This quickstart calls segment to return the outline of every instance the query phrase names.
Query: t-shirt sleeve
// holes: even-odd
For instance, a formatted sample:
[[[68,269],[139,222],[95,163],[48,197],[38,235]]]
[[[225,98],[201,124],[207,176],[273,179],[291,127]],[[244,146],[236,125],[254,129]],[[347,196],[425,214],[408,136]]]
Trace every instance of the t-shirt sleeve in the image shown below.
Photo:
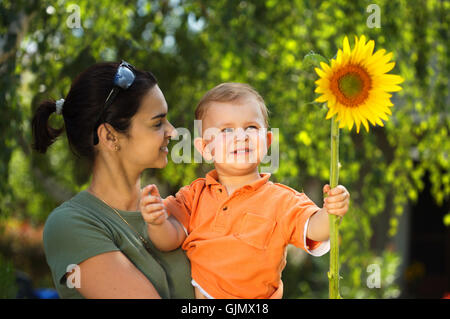
[[[77,265],[89,258],[103,253],[121,250],[114,244],[113,235],[109,229],[99,220],[94,217],[87,216],[76,211],[76,209],[68,207],[56,210],[49,216],[45,225],[43,236],[44,248],[48,264],[51,270],[56,284],[65,285],[65,275],[73,265]]]
[[[308,239],[306,235],[310,217],[320,209],[318,206],[303,193],[297,193],[292,199],[282,216],[280,223],[286,238],[285,238],[288,243],[305,250],[308,253],[315,256],[320,256],[324,254],[328,251],[329,243],[328,241],[323,242],[319,242]]]
[[[193,195],[191,188],[191,186],[184,186],[173,196],[169,196],[163,200],[164,204],[169,215],[173,215],[183,226],[187,230],[189,227],[189,223],[192,209]]]

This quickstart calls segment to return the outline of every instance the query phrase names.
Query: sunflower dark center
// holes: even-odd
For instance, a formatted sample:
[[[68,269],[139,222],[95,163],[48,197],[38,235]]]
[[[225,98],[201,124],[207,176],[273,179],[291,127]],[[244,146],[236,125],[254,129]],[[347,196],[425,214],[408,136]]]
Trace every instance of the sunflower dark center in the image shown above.
[[[369,95],[372,86],[370,76],[364,68],[358,65],[353,65],[349,64],[342,67],[335,71],[330,80],[330,88],[336,98],[337,102],[349,107],[357,107],[365,103]]]
[[[350,99],[354,98],[360,94],[364,84],[363,81],[360,76],[356,73],[350,73],[343,75],[338,81],[338,85],[340,90],[345,97]]]

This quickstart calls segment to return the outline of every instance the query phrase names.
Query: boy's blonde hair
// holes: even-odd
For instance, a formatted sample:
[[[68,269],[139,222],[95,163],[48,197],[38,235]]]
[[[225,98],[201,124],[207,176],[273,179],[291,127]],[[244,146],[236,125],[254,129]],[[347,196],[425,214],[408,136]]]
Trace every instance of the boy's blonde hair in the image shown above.
[[[257,102],[260,107],[265,123],[267,129],[268,127],[268,110],[263,99],[259,93],[253,88],[250,85],[242,83],[233,83],[229,82],[227,83],[223,83],[218,85],[206,93],[199,102],[196,108],[195,113],[195,120],[202,120],[206,113],[207,109],[211,102],[234,102],[248,98],[254,98]]]

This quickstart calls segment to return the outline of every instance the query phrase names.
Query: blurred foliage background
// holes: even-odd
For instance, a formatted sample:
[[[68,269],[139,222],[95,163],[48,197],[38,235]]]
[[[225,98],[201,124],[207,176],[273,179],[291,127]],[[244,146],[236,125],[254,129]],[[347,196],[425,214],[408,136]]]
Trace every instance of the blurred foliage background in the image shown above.
[[[79,72],[95,62],[124,59],[139,68],[151,70],[156,76],[169,104],[169,120],[177,127],[193,128],[193,111],[198,100],[207,90],[223,81],[248,82],[262,94],[271,112],[270,127],[279,128],[280,166],[271,178],[304,192],[319,204],[322,200],[321,188],[329,179],[329,121],[325,121],[326,108],[313,102],[316,76],[312,65],[302,59],[312,50],[328,58],[334,56],[344,37],[364,34],[376,43],[376,48],[394,52],[396,66],[392,72],[404,77],[403,90],[393,96],[393,115],[383,128],[373,128],[369,133],[341,132],[340,155],[341,162],[340,183],[348,188],[352,197],[351,207],[341,226],[341,293],[344,298],[376,298],[415,297],[407,288],[428,270],[411,258],[415,249],[422,249],[411,244],[414,234],[407,216],[416,207],[420,220],[439,219],[438,227],[447,237],[447,246],[437,252],[448,267],[448,241],[450,180],[449,37],[450,2],[441,0],[296,1],[255,0],[241,1],[221,0],[209,1],[187,0],[70,1],[2,0],[0,4],[0,222],[1,287],[0,296],[11,296],[11,266],[30,274],[35,286],[53,287],[41,244],[42,226],[51,210],[89,185],[89,171],[70,153],[65,135],[57,141],[44,156],[31,151],[30,120],[33,111],[44,98],[60,99],[67,94],[72,80]],[[284,272],[285,298],[326,298],[328,294],[328,255],[316,259],[290,247],[287,267]],[[179,187],[206,173],[212,167],[205,164],[174,163],[170,161],[166,169],[144,172],[143,185],[154,181],[165,195],[176,193]],[[368,277],[367,266],[378,264],[381,270],[381,289],[368,289],[366,282]],[[366,9],[372,3],[379,5],[381,28],[370,28],[366,21],[372,13]],[[426,191],[433,205],[418,205],[418,198]],[[51,117],[54,126],[62,126],[62,119]],[[448,268],[445,275],[448,290]]]

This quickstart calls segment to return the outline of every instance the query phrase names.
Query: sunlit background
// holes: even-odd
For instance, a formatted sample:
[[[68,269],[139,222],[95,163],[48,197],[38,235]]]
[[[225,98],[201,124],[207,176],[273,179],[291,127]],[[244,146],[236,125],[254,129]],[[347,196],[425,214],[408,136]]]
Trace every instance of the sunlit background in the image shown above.
[[[31,151],[30,119],[33,111],[44,98],[64,98],[75,75],[95,62],[126,60],[139,68],[150,70],[155,74],[169,104],[169,120],[176,126],[192,130],[196,103],[207,90],[224,81],[245,82],[255,87],[265,99],[270,111],[270,127],[279,129],[279,168],[270,178],[304,192],[318,204],[322,203],[322,186],[329,180],[329,121],[325,121],[326,108],[313,102],[316,76],[313,65],[303,59],[311,50],[332,59],[346,34],[353,44],[354,35],[375,39],[376,49],[383,48],[393,53],[396,64],[393,72],[404,77],[403,90],[393,96],[393,115],[383,128],[373,128],[370,133],[341,131],[340,154],[341,162],[340,181],[351,193],[351,207],[341,226],[341,295],[346,298],[445,298],[450,292],[450,165],[449,30],[450,2],[442,0],[313,1],[303,0],[291,1],[257,0],[247,1],[141,0],[127,1],[85,0],[71,1],[1,0],[0,8],[0,298],[56,298],[42,246],[42,231],[46,218],[53,209],[89,185],[89,173],[82,162],[71,154],[64,134],[43,156]],[[328,298],[328,254],[320,258],[312,257],[293,247],[289,247],[288,264],[283,273],[286,298]],[[163,195],[174,194],[180,187],[205,174],[212,167],[204,164],[170,163],[164,170],[146,171],[142,183],[157,183]],[[380,275],[379,289],[370,284],[376,269]],[[50,119],[54,126],[62,126],[62,119],[55,116]]]

